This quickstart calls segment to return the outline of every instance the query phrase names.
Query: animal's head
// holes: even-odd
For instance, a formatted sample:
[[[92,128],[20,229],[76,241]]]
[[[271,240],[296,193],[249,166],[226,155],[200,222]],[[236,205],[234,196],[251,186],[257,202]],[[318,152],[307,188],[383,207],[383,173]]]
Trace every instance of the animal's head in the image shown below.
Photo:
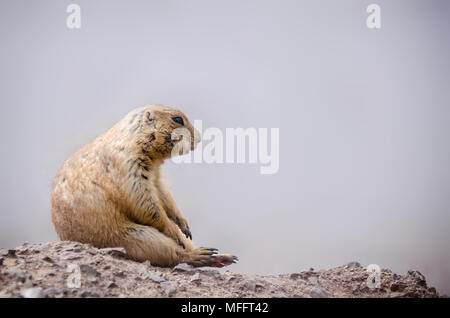
[[[154,159],[166,159],[173,156],[185,154],[194,149],[201,139],[200,132],[196,130],[185,115],[180,111],[166,106],[158,105],[150,105],[136,110],[129,120],[128,125],[130,132],[133,134],[140,151],[146,155]]]

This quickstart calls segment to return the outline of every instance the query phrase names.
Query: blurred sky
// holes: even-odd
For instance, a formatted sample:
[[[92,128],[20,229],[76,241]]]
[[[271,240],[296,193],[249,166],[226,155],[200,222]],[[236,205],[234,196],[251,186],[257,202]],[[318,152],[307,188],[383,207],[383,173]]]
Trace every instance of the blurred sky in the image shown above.
[[[404,275],[408,269],[417,269],[442,293],[450,293],[450,213],[449,123],[450,115],[450,54],[448,36],[450,28],[450,1],[352,1],[246,0],[209,1],[205,0],[173,1],[77,0],[81,8],[81,29],[68,29],[66,7],[73,2],[64,0],[40,1],[2,0],[0,4],[0,136],[2,148],[0,163],[0,246],[13,247],[25,241],[38,242],[58,239],[49,217],[51,179],[69,155],[109,128],[133,108],[154,102],[179,108],[192,120],[201,118],[204,127],[280,128],[280,169],[276,175],[260,175],[258,164],[166,164],[166,173],[176,200],[190,223],[195,242],[201,246],[212,246],[239,256],[240,261],[229,270],[251,273],[282,273],[341,265],[350,261],[359,261],[365,266],[374,263]],[[381,6],[381,30],[366,28],[366,8],[372,2]]]

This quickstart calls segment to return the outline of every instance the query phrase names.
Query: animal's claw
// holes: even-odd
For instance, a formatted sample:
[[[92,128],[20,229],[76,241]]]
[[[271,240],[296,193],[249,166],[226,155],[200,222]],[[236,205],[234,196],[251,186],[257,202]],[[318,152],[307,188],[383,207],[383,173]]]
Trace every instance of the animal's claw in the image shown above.
[[[188,237],[191,241],[192,239],[192,235],[190,231],[188,230],[190,229],[182,229],[182,231],[185,235],[187,239]]]

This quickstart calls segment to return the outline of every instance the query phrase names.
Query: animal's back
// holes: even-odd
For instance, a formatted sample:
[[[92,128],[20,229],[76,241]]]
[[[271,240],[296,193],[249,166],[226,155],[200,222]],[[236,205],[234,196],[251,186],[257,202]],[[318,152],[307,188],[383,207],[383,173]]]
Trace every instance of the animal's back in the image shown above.
[[[57,232],[61,239],[89,243],[101,247],[110,245],[115,243],[114,233],[120,232],[122,225],[126,220],[118,210],[117,199],[119,188],[114,189],[114,185],[118,181],[118,174],[107,173],[114,169],[110,159],[105,165],[104,159],[113,155],[108,155],[109,150],[102,147],[104,134],[75,153],[65,161],[54,179],[53,186],[51,207],[52,219]],[[116,192],[115,196],[111,191]]]

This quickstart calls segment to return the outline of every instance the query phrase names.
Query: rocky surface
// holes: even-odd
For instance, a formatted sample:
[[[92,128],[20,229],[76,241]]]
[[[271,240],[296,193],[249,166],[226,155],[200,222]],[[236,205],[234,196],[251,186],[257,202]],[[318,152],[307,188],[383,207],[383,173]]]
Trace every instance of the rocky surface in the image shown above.
[[[0,249],[0,297],[19,297],[32,298],[53,297],[57,298],[66,297],[306,297],[426,297],[440,297],[435,289],[427,285],[425,277],[417,271],[410,271],[405,275],[398,275],[387,269],[382,269],[379,282],[379,288],[369,288],[367,283],[370,273],[357,262],[351,262],[342,266],[325,270],[312,270],[280,275],[248,275],[210,268],[194,268],[186,264],[181,264],[173,268],[154,267],[148,262],[140,263],[127,259],[125,251],[120,248],[97,249],[91,246],[74,242],[63,241],[37,244],[24,244],[15,249]]]

